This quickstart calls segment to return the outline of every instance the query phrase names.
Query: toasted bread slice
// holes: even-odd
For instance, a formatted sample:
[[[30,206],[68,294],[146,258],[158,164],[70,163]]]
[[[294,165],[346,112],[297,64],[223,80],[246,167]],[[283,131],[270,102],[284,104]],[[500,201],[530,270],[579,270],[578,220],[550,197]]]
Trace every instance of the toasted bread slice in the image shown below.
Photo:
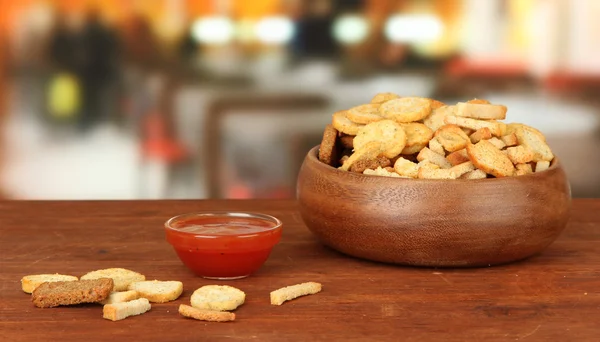
[[[461,179],[483,179],[487,178],[487,174],[483,171],[479,169],[475,169],[475,170],[468,172],[464,174],[459,177]]]
[[[108,278],[101,279],[68,281],[46,282],[38,286],[32,293],[32,301],[38,307],[47,308],[65,305],[72,305],[84,303],[95,303],[106,299],[113,289],[114,283],[112,279]]]
[[[419,153],[417,157],[417,161],[422,161],[427,160],[434,164],[438,165],[440,168],[447,169],[451,167],[452,166],[445,157],[436,153],[432,151],[428,148],[423,148]]]
[[[519,144],[522,145],[530,150],[534,153],[533,161],[552,161],[554,156],[549,146],[547,145],[546,140],[543,134],[537,130],[531,127],[524,125],[518,126],[513,126],[512,131],[517,137]]]
[[[415,154],[419,152],[424,148],[427,147],[427,143],[423,143],[425,144],[421,144],[410,146],[411,147],[406,147],[402,150],[401,154],[406,156]]]
[[[436,137],[433,137],[429,142],[429,149],[438,154],[445,156],[446,152],[443,146]]]
[[[381,153],[388,158],[393,158],[400,154],[406,145],[407,143],[407,136],[403,127],[399,124],[392,120],[383,120],[368,124],[359,130],[353,141],[353,144],[356,151],[363,149],[368,143],[375,142],[381,143],[380,144]]]
[[[483,171],[496,177],[503,177],[512,176],[516,170],[510,159],[488,140],[482,140],[476,144],[469,144],[467,147],[467,153],[470,159],[475,166]]]
[[[515,164],[522,164],[527,163],[532,161],[534,157],[534,152],[525,147],[520,145],[518,146],[510,147],[506,149],[507,155],[511,161]]]
[[[368,169],[364,170],[363,174],[368,175],[380,176],[391,177],[403,177],[398,174],[397,174],[393,168],[387,168],[378,167],[375,169]]]
[[[227,311],[234,310],[245,302],[245,293],[237,288],[225,285],[206,285],[194,291],[191,297],[191,304],[194,308],[222,311]]]
[[[357,162],[363,160],[373,160],[377,158],[380,154],[381,150],[381,143],[376,141],[368,143],[360,149],[358,149],[347,159],[343,163],[339,168],[340,170],[347,171]]]
[[[454,166],[470,161],[466,148],[450,153],[446,158],[450,163],[453,167]]]
[[[432,130],[425,125],[421,123],[409,123],[405,124],[401,124],[401,125],[405,132],[407,137],[405,149],[402,152],[402,154],[412,154],[417,152],[427,145],[432,138],[434,134]],[[407,147],[409,149],[415,146],[421,146],[417,151],[411,150],[407,151]]]
[[[467,173],[472,171],[476,169],[471,161],[468,161],[461,164],[451,167],[450,169],[454,174],[457,178],[461,176],[466,173]]]
[[[465,133],[458,125],[448,124],[441,127],[436,131],[434,135],[442,145],[446,151],[450,152],[454,152],[464,148],[470,142],[469,138]]]
[[[390,159],[381,155],[374,159],[359,160],[353,164],[350,168],[351,172],[363,173],[367,169],[375,169],[378,167],[382,167],[384,168],[392,165]]]
[[[497,137],[502,136],[501,126],[498,122],[492,121],[487,121],[474,119],[470,118],[460,117],[453,115],[447,115],[444,120],[446,124],[454,124],[463,127],[469,128],[475,130],[475,131],[485,127],[487,127],[493,135]]]
[[[147,312],[151,309],[151,305],[147,298],[140,298],[131,301],[125,302],[108,304],[104,305],[103,310],[103,318],[108,320],[115,321],[122,320],[128,317],[139,315],[143,314]]]
[[[500,105],[485,104],[479,103],[468,102],[466,103],[458,103],[456,106],[456,116],[478,119],[488,120],[492,119],[497,120],[503,120],[506,118],[506,114],[507,110],[506,106]]]
[[[384,118],[380,115],[378,110],[380,105],[378,104],[363,104],[349,109],[346,113],[346,117],[353,122],[359,124],[368,124],[374,122],[383,120]]]
[[[302,296],[310,295],[318,293],[322,290],[322,284],[315,282],[306,282],[281,288],[271,292],[270,295],[270,300],[272,305],[282,305],[286,301],[292,300]]]
[[[394,99],[381,104],[379,108],[380,115],[388,119],[394,120],[399,123],[406,123],[418,121],[424,119],[430,114],[432,110],[431,106],[432,102],[430,99],[418,97],[401,97],[403,98]]]
[[[433,110],[431,114],[422,121],[427,126],[434,132],[438,130],[441,127],[445,125],[445,117],[449,115],[454,115],[455,106],[444,106]]]
[[[182,316],[195,319],[197,320],[213,322],[227,322],[234,321],[236,316],[235,313],[224,311],[219,311],[203,309],[199,309],[194,307],[183,304],[180,304],[178,311]]]
[[[133,290],[128,290],[130,291],[115,292],[111,293],[106,299],[98,303],[105,304],[109,304],[126,302],[134,300],[140,298],[139,294],[137,291]]]
[[[484,139],[488,139],[492,138],[492,134],[488,127],[484,127],[476,131],[469,136],[470,140],[472,143],[476,143]]]
[[[418,170],[419,168],[417,164],[413,162],[400,157],[396,161],[394,165],[394,169],[396,173],[402,176],[404,176],[412,178],[417,178],[418,174]]]
[[[540,137],[545,143],[546,141],[545,137],[542,132],[535,128],[521,123],[510,123],[506,125],[506,131],[504,135],[515,133],[519,130],[525,128],[526,126],[528,130],[530,130]]]
[[[110,268],[108,269],[103,269],[90,272],[80,277],[81,280],[97,279],[102,278],[109,278],[113,279],[114,283],[114,291],[127,291],[130,283],[138,281],[145,281],[145,276],[141,274],[127,269],[121,268]]]
[[[418,178],[423,179],[456,179],[457,175],[450,169],[439,169],[423,168],[419,168],[418,174]]]
[[[339,158],[338,137],[338,132],[331,124],[327,124],[325,128],[321,142],[319,148],[318,155],[318,159],[322,162],[331,166],[335,166]]]
[[[30,275],[24,276],[21,280],[22,290],[27,293],[32,293],[37,287],[43,283],[47,282],[68,281],[75,281],[79,279],[74,276],[68,275],[64,275],[56,273],[57,274],[46,274]]]
[[[152,281],[144,281],[131,283],[128,287],[129,290],[133,290],[139,293],[140,297],[145,298],[154,303],[163,303],[175,300],[180,296],[183,290],[183,284],[179,281],[162,281],[154,280]]]
[[[536,164],[535,168],[535,172],[541,172],[547,170],[550,166],[550,162],[548,161],[538,161]]]
[[[332,115],[332,124],[335,129],[343,133],[350,135],[356,135],[359,129],[365,125],[355,123],[349,119],[348,119],[347,115],[347,111],[338,111]]]
[[[379,93],[374,96],[370,102],[372,104],[381,104],[394,99],[401,98],[398,95],[390,92],[387,92],[383,93]]]

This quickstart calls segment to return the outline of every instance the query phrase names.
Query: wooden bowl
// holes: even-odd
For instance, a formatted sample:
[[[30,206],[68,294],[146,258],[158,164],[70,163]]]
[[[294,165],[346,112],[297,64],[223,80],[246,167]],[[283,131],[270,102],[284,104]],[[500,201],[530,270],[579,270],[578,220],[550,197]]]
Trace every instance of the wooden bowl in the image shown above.
[[[548,170],[535,174],[513,177],[473,180],[434,180],[381,177],[342,171],[321,162],[317,158],[318,145],[307,154],[300,170],[297,185],[297,193],[301,215],[308,228],[324,244],[340,252],[356,257],[375,261],[416,266],[443,267],[471,267],[496,265],[520,260],[541,252],[557,239],[565,227],[569,217],[571,194],[570,187],[564,171],[557,158]]]

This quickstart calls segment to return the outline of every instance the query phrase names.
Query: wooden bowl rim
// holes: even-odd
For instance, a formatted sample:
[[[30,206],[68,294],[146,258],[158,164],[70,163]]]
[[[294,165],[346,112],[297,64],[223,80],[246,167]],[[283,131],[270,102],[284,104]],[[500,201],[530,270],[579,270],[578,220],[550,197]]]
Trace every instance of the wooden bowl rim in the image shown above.
[[[499,182],[509,180],[525,180],[531,178],[538,178],[546,174],[551,171],[555,171],[561,167],[558,157],[554,156],[554,157],[549,168],[541,172],[533,173],[525,175],[495,178],[475,179],[450,179],[452,180],[444,179],[419,179],[395,177],[384,177],[376,175],[368,175],[361,173],[339,170],[339,169],[324,163],[319,160],[317,156],[320,145],[317,145],[310,149],[307,155],[308,160],[324,171],[336,174],[358,178],[369,177],[373,177],[383,179],[392,179],[396,181],[425,182],[449,182],[453,183],[460,182],[467,182],[471,184],[479,182]]]

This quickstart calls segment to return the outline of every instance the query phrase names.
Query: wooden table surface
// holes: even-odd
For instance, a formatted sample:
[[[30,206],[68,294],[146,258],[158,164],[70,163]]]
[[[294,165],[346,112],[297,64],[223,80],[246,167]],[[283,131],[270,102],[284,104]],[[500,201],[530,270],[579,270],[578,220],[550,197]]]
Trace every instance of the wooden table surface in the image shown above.
[[[571,220],[562,236],[542,254],[519,263],[482,269],[423,269],[380,264],[347,257],[320,245],[305,227],[293,201],[191,201],[75,202],[0,202],[0,341],[68,341],[81,339],[127,341],[167,340],[341,341],[599,341],[600,335],[600,199],[574,199]],[[163,222],[177,214],[193,211],[216,209],[258,211],[280,217],[284,224],[283,238],[263,268],[257,273],[245,279],[226,282],[212,281],[193,276],[180,262],[164,237]],[[80,276],[88,271],[112,267],[124,267],[143,273],[148,279],[181,280],[185,290],[178,300],[164,304],[154,304],[148,313],[114,322],[102,319],[102,306],[95,304],[45,309],[34,308],[29,296],[21,290],[20,280],[23,275],[55,272]],[[189,303],[191,292],[206,284],[230,284],[247,292],[246,303],[236,311],[236,322],[208,323],[184,318],[177,313],[179,303]],[[269,291],[280,287],[306,281],[317,281],[323,284],[323,292],[275,306],[269,305]]]

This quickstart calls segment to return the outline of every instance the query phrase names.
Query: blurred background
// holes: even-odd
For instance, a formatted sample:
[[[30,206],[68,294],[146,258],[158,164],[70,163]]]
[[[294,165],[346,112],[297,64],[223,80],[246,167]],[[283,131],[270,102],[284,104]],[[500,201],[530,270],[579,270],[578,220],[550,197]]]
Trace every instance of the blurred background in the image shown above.
[[[0,197],[14,199],[294,198],[296,174],[307,151],[319,143],[323,129],[335,111],[368,102],[377,92],[394,92],[402,96],[427,96],[450,104],[478,97],[509,107],[507,121],[527,123],[544,132],[553,151],[564,162],[575,197],[600,197],[600,19],[600,1],[592,0],[251,0],[54,0],[0,0]]]

